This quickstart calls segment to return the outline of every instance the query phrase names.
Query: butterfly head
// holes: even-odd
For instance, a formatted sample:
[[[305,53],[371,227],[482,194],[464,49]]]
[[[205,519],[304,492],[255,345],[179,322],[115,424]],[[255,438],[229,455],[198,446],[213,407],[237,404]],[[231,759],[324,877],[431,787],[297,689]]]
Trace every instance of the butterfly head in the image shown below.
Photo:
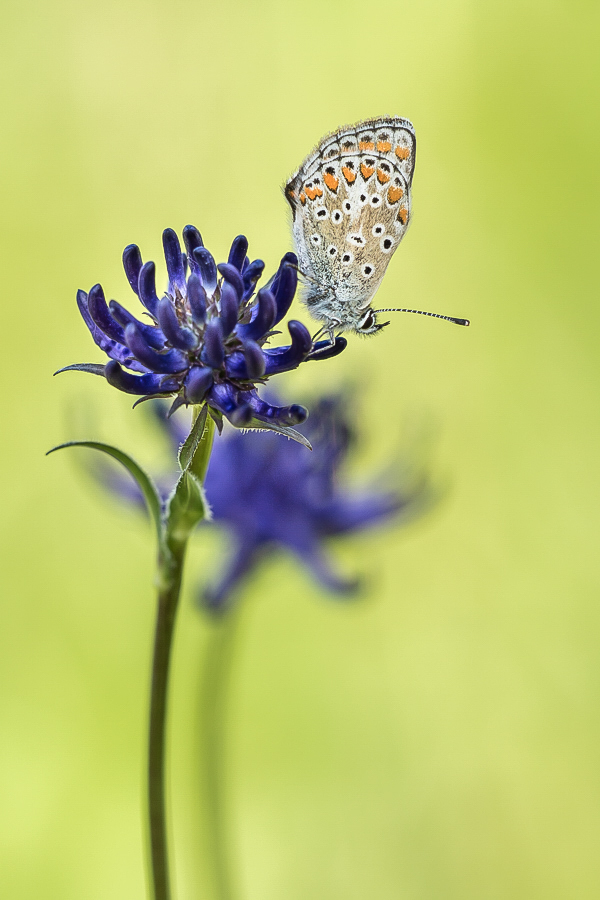
[[[390,323],[389,321],[382,323],[377,323],[376,318],[375,311],[369,307],[365,311],[361,318],[357,324],[355,329],[358,334],[365,335],[375,334]]]

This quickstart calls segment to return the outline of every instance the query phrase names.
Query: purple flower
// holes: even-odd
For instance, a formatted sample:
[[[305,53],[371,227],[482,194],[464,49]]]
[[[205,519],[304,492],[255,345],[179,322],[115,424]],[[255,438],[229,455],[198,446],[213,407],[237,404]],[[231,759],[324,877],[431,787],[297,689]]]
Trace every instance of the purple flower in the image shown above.
[[[171,412],[182,405],[207,403],[211,415],[221,428],[223,415],[236,427],[252,427],[291,431],[290,426],[304,422],[308,410],[296,404],[279,408],[261,400],[256,388],[271,376],[296,368],[303,360],[328,358],[342,352],[347,342],[339,336],[333,346],[327,340],[314,344],[306,327],[296,319],[287,322],[291,345],[273,348],[265,347],[289,309],[297,287],[297,259],[294,253],[286,253],[275,275],[255,296],[255,288],[265,266],[261,260],[250,261],[247,255],[248,241],[241,235],[234,239],[227,262],[217,265],[196,228],[188,224],[183,232],[186,253],[182,251],[177,234],[171,229],[164,230],[163,243],[169,282],[164,296],[157,294],[154,262],[143,263],[139,247],[130,244],[123,253],[123,262],[128,281],[143,306],[147,321],[140,320],[114,299],[107,304],[102,287],[98,283],[87,293],[78,290],[77,304],[96,344],[111,358],[106,364],[85,363],[68,366],[59,371],[78,370],[104,376],[109,383],[120,390],[140,397],[139,401],[157,397],[175,397]]]
[[[256,433],[244,434],[230,430],[215,442],[205,482],[205,491],[213,513],[213,520],[225,527],[229,537],[230,553],[219,580],[203,592],[203,604],[217,614],[228,608],[236,589],[263,557],[282,548],[291,550],[325,588],[340,594],[351,594],[359,585],[358,579],[336,575],[325,549],[327,538],[361,531],[389,520],[400,513],[417,513],[431,500],[431,490],[425,478],[386,491],[372,485],[350,491],[339,476],[356,436],[348,415],[348,406],[342,394],[320,399],[312,408],[311,417],[301,431],[313,442],[313,453],[308,453],[303,447],[276,434]],[[104,484],[128,499],[135,500],[137,489],[133,482],[105,467],[98,475]],[[166,417],[164,405],[155,404],[153,408],[175,451],[187,435],[183,424]],[[172,485],[164,478],[158,485],[165,498]]]

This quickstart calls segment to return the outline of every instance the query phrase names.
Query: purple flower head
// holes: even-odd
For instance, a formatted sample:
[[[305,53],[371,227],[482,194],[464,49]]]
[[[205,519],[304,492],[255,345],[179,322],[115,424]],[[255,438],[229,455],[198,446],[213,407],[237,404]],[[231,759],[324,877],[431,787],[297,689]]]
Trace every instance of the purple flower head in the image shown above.
[[[355,439],[355,431],[349,418],[347,397],[334,395],[316,402],[311,408],[311,417],[302,429],[313,445],[313,452],[308,454],[303,447],[276,434],[255,433],[245,434],[230,429],[215,441],[205,483],[205,490],[215,521],[223,525],[228,535],[230,552],[218,582],[204,590],[202,604],[215,613],[225,612],[244,579],[264,557],[282,548],[293,552],[324,587],[337,594],[351,594],[359,585],[358,579],[336,575],[326,552],[327,538],[358,532],[397,517],[420,512],[432,498],[427,478],[421,477],[385,490],[373,484],[350,490],[343,482],[342,471]],[[177,417],[167,418],[165,405],[153,404],[152,408],[176,451],[185,438],[187,430]],[[98,473],[102,483],[130,501],[137,489],[133,482],[107,468]],[[158,482],[163,496],[167,496],[172,485],[166,478]]]
[[[104,376],[111,385],[142,400],[158,397],[174,397],[172,411],[182,405],[205,403],[220,428],[223,415],[235,426],[291,431],[291,427],[305,421],[308,410],[298,405],[281,407],[268,404],[259,397],[257,386],[267,381],[270,376],[296,368],[303,360],[328,358],[341,352],[347,344],[340,336],[332,347],[327,340],[314,344],[306,327],[296,319],[287,321],[291,342],[288,346],[272,348],[266,346],[290,308],[297,286],[297,257],[287,252],[271,281],[254,294],[265,265],[259,260],[250,261],[247,255],[248,241],[241,235],[234,239],[227,262],[217,265],[196,228],[188,225],[183,232],[185,253],[173,229],[163,231],[163,244],[169,282],[165,294],[157,294],[154,262],[143,263],[139,247],[130,244],[123,253],[123,262],[128,281],[144,308],[145,320],[138,319],[117,301],[107,301],[99,283],[86,292],[78,291],[77,304],[96,344],[110,357],[106,364],[75,364],[59,371],[78,370]]]

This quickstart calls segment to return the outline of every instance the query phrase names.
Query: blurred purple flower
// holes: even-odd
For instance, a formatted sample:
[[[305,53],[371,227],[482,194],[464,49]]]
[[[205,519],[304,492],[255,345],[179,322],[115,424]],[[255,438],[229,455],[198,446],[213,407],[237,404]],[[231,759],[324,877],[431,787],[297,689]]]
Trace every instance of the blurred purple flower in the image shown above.
[[[281,407],[268,404],[258,396],[257,386],[266,382],[270,376],[295,369],[305,360],[330,358],[344,350],[347,341],[339,336],[332,346],[328,340],[314,344],[306,327],[296,319],[288,322],[291,345],[265,349],[265,345],[277,331],[273,330],[288,312],[297,288],[297,257],[287,252],[273,278],[254,296],[255,288],[265,266],[261,260],[250,261],[247,255],[248,241],[242,234],[233,241],[227,262],[217,265],[196,228],[189,225],[183,231],[186,253],[182,251],[177,235],[171,228],[163,232],[163,245],[169,281],[165,295],[157,295],[154,262],[143,263],[139,248],[132,244],[125,248],[122,261],[131,287],[141,302],[150,322],[141,322],[114,299],[107,304],[101,285],[97,284],[88,292],[78,291],[77,302],[82,316],[96,344],[111,358],[106,364],[86,363],[70,365],[59,371],[77,370],[104,376],[112,386],[143,399],[174,396],[174,407],[205,402],[220,429],[223,415],[236,427],[255,427],[288,430],[306,419],[307,410],[297,404]]]
[[[343,395],[338,394],[318,400],[312,408],[311,417],[302,429],[313,445],[312,454],[299,444],[272,433],[243,433],[231,430],[215,441],[205,483],[205,491],[212,509],[213,521],[223,524],[229,536],[230,554],[217,583],[203,590],[202,603],[211,611],[219,613],[227,609],[239,584],[256,566],[263,557],[281,548],[291,550],[325,588],[338,594],[351,594],[359,587],[359,579],[340,576],[333,569],[325,549],[327,538],[358,532],[402,515],[419,513],[432,500],[432,491],[425,476],[386,490],[374,485],[351,490],[341,483],[340,474],[356,436],[348,415],[348,405]],[[143,506],[142,499],[134,482],[103,462],[95,474],[103,484],[126,499]],[[152,407],[158,421],[176,451],[188,433],[184,424],[166,416],[166,406],[156,403]],[[158,479],[160,492],[165,499],[173,485],[173,479]]]

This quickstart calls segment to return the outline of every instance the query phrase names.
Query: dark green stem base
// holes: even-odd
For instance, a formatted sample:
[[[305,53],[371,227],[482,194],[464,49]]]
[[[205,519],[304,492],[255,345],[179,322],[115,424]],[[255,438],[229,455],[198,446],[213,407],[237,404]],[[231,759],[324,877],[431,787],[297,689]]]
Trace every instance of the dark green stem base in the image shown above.
[[[186,546],[185,542],[171,547],[171,554],[165,559],[163,555],[159,558],[159,575],[160,581],[154,645],[150,706],[148,764],[148,796],[151,864],[154,900],[171,900],[167,844],[165,766],[167,701],[169,672],[174,629],[182,578]]]

